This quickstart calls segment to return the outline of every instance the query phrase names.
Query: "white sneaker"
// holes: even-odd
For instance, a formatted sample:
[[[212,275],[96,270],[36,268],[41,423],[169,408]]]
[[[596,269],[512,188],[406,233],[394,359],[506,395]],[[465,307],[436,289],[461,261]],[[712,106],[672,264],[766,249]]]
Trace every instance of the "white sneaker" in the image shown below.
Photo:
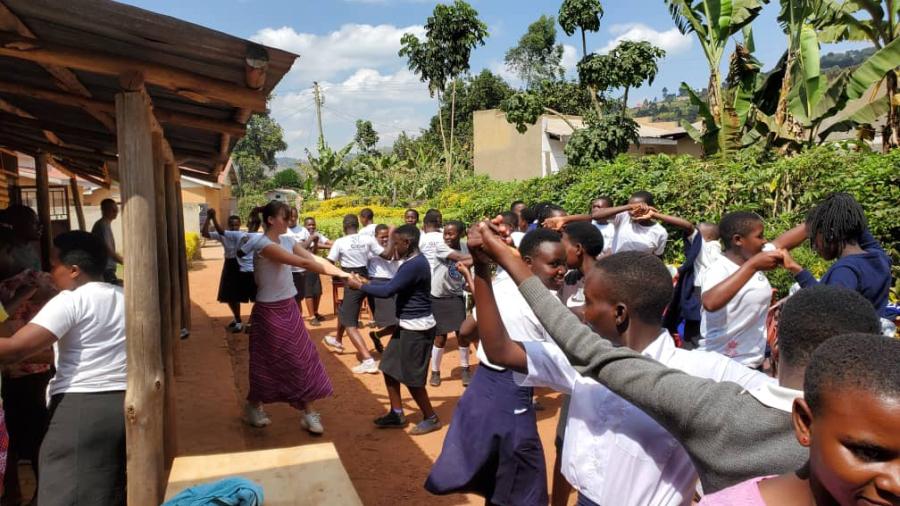
[[[374,359],[370,359],[360,363],[356,366],[351,369],[353,373],[360,374],[366,373],[373,374],[377,374],[380,372],[378,368],[378,363]]]
[[[246,404],[244,410],[244,415],[243,420],[248,424],[254,427],[261,428],[270,425],[271,421],[265,412],[261,407],[256,407],[250,404]]]
[[[320,413],[316,412],[304,412],[300,420],[301,427],[312,434],[318,435],[323,433],[324,429],[321,423]]]
[[[326,346],[331,348],[340,353],[343,353],[344,347],[342,343],[332,336],[326,336],[323,341]]]

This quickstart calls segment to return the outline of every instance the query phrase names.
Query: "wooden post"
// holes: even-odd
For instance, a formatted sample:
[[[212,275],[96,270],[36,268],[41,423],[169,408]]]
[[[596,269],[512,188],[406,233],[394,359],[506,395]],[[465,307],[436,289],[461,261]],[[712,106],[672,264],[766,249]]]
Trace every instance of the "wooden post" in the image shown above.
[[[177,337],[173,335],[172,314],[170,310],[173,287],[168,271],[169,263],[168,231],[165,189],[165,173],[166,163],[163,145],[164,141],[162,132],[153,132],[153,172],[156,209],[155,223],[156,223],[158,274],[162,353],[166,382],[164,402],[164,439],[165,461],[167,465],[174,459],[176,452],[176,411],[174,391],[174,377],[173,344]]]
[[[75,177],[70,177],[70,189],[76,212],[79,230],[86,231],[86,226],[85,218],[83,210],[82,196]]]
[[[35,158],[37,196],[37,212],[42,231],[40,238],[40,248],[42,269],[49,272],[50,266],[50,253],[52,245],[53,235],[50,208],[49,183],[48,167],[49,157],[46,153],[39,153]]]
[[[124,91],[116,94],[116,113],[119,178],[123,205],[122,226],[124,233],[126,327],[128,363],[128,381],[125,404],[127,449],[127,503],[137,505],[161,504],[165,485],[163,442],[163,419],[165,376],[162,363],[158,266],[157,260],[156,199],[154,188],[154,159],[149,98],[144,91]]]
[[[168,240],[166,241],[169,249],[169,265],[168,270],[172,290],[172,294],[170,310],[172,315],[172,326],[171,331],[173,336],[172,349],[175,376],[179,376],[182,371],[179,350],[179,337],[182,324],[182,307],[184,295],[181,290],[181,263],[179,259],[180,251],[178,247],[179,243],[178,237],[180,228],[178,223],[179,215],[177,211],[178,199],[176,194],[177,188],[176,182],[179,174],[178,166],[173,163],[167,163],[165,167],[165,184]]]
[[[182,298],[182,328],[190,329],[191,325],[191,306],[190,293],[188,279],[188,266],[186,252],[186,246],[184,222],[184,210],[180,177],[176,177],[175,185],[177,190],[175,192],[177,201],[176,205],[178,232],[178,257],[180,265],[179,274],[180,272],[180,286]]]

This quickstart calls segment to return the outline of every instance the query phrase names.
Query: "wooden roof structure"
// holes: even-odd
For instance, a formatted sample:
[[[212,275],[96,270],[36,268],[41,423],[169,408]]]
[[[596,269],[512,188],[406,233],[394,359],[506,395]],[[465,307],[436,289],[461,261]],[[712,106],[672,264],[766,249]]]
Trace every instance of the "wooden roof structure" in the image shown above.
[[[117,174],[115,94],[142,78],[177,165],[189,176],[215,180],[253,112],[265,111],[267,96],[290,69],[296,55],[170,17],[107,0],[0,0],[0,145],[28,153],[39,151],[49,153],[60,167],[92,181],[107,183]]]
[[[119,182],[122,204],[125,320],[128,378],[124,409],[127,445],[128,505],[160,505],[165,489],[167,470],[177,452],[174,391],[180,365],[177,349],[182,329],[190,329],[190,299],[179,174],[216,182],[252,113],[265,110],[268,96],[298,56],[172,18],[107,0],[0,0],[0,150],[27,153],[35,158],[37,214],[45,232],[41,236],[42,259],[49,259],[52,246],[48,165],[54,165],[69,176],[74,189],[76,176],[107,187],[113,179]],[[76,209],[81,208],[75,191]]]

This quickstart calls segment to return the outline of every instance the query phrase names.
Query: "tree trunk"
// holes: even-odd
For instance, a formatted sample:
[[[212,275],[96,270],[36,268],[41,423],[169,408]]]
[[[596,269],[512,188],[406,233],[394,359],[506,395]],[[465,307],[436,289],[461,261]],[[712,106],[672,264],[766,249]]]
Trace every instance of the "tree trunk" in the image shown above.
[[[445,133],[443,117],[442,111],[442,107],[443,103],[442,94],[438,91],[438,102],[439,106],[438,111],[439,126],[441,135],[442,145],[444,152],[446,158],[447,152],[447,141]]]
[[[623,110],[623,114],[627,112],[627,103],[629,92],[629,88],[627,85],[624,90],[623,100],[622,104]]]
[[[591,101],[594,107],[596,113],[598,117],[601,115],[601,109],[600,104],[597,98],[597,89],[593,86],[589,85],[588,87],[590,94]],[[586,43],[586,38],[585,31],[581,28],[581,32],[583,51],[583,58],[586,58],[587,54]]]
[[[889,108],[885,128],[883,132],[883,150],[886,154],[890,149],[900,147],[900,106],[896,103],[895,98],[898,92],[898,78],[896,70],[888,71],[886,78],[886,89],[889,99]]]
[[[452,86],[450,128],[450,137],[449,154],[447,164],[447,182],[450,184],[453,164],[454,133],[455,135],[455,110],[456,88],[456,80],[454,80]]]
[[[548,107],[544,107],[545,111],[558,117],[568,125],[574,133],[577,129],[569,120],[566,116],[559,112],[553,109]]]
[[[785,65],[785,74],[781,85],[777,107],[775,115],[775,124],[780,132],[787,118],[788,98],[792,84],[792,77],[791,72],[795,57],[795,52],[789,50]]]
[[[719,70],[716,68],[711,68],[708,86],[707,100],[709,105],[710,113],[716,122],[716,127],[718,127],[717,138],[718,150],[722,152],[726,151],[728,147],[728,142],[725,135],[726,131],[724,127],[725,122],[724,109],[722,105],[721,88],[721,82]]]

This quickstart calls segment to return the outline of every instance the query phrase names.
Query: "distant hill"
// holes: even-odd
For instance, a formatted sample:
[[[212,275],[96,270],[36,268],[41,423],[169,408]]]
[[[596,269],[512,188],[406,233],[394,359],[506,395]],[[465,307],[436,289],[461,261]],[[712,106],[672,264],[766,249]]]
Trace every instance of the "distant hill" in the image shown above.
[[[833,69],[844,69],[854,67],[859,65],[877,51],[873,46],[858,50],[850,50],[838,53],[828,53],[821,56],[820,63],[820,68],[827,71]]]
[[[276,157],[276,161],[278,165],[279,169],[296,167],[302,160],[298,158],[288,157]]]

